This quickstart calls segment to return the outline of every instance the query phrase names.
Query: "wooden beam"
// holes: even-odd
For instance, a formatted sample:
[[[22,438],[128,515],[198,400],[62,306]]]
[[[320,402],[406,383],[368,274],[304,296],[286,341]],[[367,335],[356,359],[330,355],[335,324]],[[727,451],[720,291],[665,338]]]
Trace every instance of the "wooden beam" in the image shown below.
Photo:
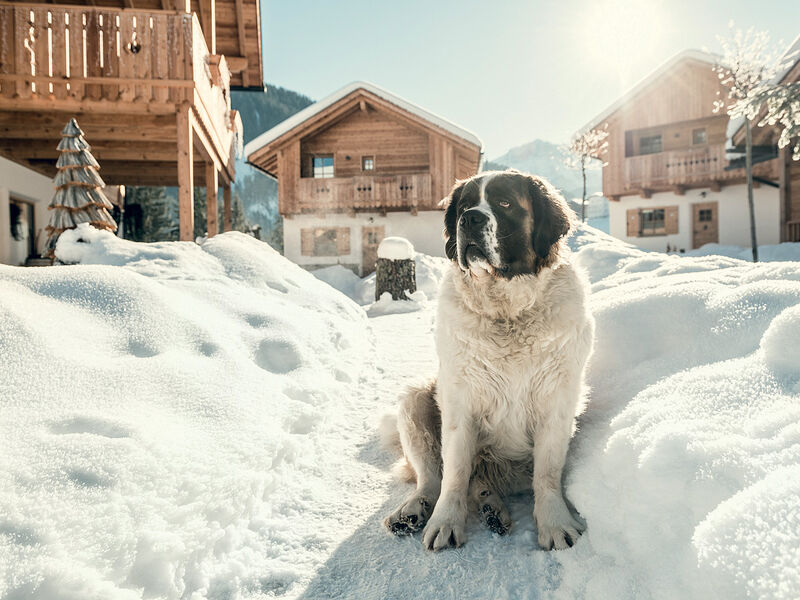
[[[249,64],[248,58],[244,56],[225,55],[226,62],[231,73],[238,73],[243,71],[247,69]]]
[[[232,231],[232,213],[231,190],[230,184],[226,182],[223,182],[223,196],[224,208],[223,231]]]
[[[680,185],[675,185],[672,190],[675,195],[680,196],[684,196],[685,194],[686,189],[684,186]]]
[[[361,99],[359,102],[359,106],[361,111],[365,113],[367,112],[367,108],[366,103],[364,99]]]
[[[206,43],[210,54],[216,54],[216,13],[215,0],[199,0],[200,14],[202,27]]]
[[[712,192],[720,192],[722,188],[722,183],[716,180],[711,182],[709,187]]]
[[[127,142],[115,140],[98,142],[91,140],[92,153],[101,163],[106,160],[125,160],[134,162],[147,161],[169,161],[174,162],[176,158],[176,146],[174,142]],[[57,160],[60,154],[53,142],[49,140],[35,140],[20,138],[6,138],[0,140],[0,151],[17,159],[48,159]]]
[[[247,56],[246,47],[246,40],[245,25],[243,5],[243,0],[235,0],[235,16],[237,28],[239,53],[242,57]]]
[[[191,108],[188,104],[180,106],[177,116],[178,146],[178,158],[177,169],[179,193],[179,240],[184,241],[194,241],[194,210],[193,187],[194,176],[193,145],[194,140]]]
[[[645,188],[640,190],[639,194],[641,198],[643,198],[648,199],[652,197],[652,190]]]
[[[219,233],[218,226],[218,206],[217,202],[218,184],[218,172],[212,163],[206,163],[205,173],[206,189],[206,205],[207,227],[207,237],[212,237]]]

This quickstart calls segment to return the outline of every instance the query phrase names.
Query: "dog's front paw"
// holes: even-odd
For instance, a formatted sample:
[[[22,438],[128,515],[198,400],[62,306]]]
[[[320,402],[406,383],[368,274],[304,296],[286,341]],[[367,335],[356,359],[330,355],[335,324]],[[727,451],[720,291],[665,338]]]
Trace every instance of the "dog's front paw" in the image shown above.
[[[411,498],[406,501],[384,520],[384,526],[392,533],[399,536],[406,535],[412,535],[421,529],[425,524],[430,516],[433,503],[425,496],[414,494]]]
[[[466,540],[465,529],[465,517],[460,511],[452,510],[447,510],[439,511],[435,510],[423,532],[423,545],[426,549],[436,551],[451,547],[458,547],[464,544]]]
[[[534,512],[534,518],[536,522],[538,531],[538,543],[544,550],[561,550],[573,546],[585,528],[573,518],[561,497],[553,497],[535,501]]]

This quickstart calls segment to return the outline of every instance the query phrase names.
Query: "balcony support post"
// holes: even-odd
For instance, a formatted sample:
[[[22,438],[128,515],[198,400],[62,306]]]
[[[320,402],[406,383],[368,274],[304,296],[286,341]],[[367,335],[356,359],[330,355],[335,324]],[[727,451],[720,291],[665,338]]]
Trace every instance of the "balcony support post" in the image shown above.
[[[230,182],[224,181],[223,185],[224,218],[223,223],[223,231],[232,231],[232,215],[231,192]]]
[[[177,138],[178,154],[177,169],[178,173],[179,221],[180,241],[192,241],[194,237],[194,210],[193,189],[194,175],[193,130],[191,106],[186,103],[179,107],[177,115]]]
[[[218,222],[218,205],[217,201],[218,187],[218,173],[213,163],[206,163],[205,172],[206,194],[207,235],[210,238],[219,233]]]

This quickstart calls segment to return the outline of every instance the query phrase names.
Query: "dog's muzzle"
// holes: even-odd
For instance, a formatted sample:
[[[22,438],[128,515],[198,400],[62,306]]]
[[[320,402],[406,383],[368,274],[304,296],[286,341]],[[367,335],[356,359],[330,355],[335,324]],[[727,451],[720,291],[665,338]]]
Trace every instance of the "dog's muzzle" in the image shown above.
[[[472,208],[464,212],[459,219],[457,233],[458,261],[461,268],[466,271],[470,269],[470,265],[484,265],[490,269],[489,254],[486,246],[486,227],[489,221],[489,217],[484,211]]]

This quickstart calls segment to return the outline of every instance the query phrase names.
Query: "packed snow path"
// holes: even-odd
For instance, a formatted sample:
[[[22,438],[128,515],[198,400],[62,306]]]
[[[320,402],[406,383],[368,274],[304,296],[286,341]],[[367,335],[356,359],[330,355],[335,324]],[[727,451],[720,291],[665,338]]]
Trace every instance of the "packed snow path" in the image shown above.
[[[447,261],[417,255],[418,293],[411,302],[373,302],[367,310],[250,237],[229,232],[202,243],[133,244],[91,229],[63,234],[58,256],[81,265],[44,269],[0,268],[0,598],[62,600],[333,598],[618,598],[623,600],[689,598],[796,598],[800,577],[800,262],[749,263],[719,256],[681,257],[642,252],[589,228],[580,228],[569,244],[592,281],[591,307],[597,319],[597,342],[588,373],[593,395],[568,455],[566,493],[588,523],[587,532],[570,551],[546,552],[537,549],[528,494],[510,500],[514,526],[509,536],[495,537],[472,520],[464,548],[433,555],[423,550],[418,537],[395,539],[379,523],[410,489],[390,477],[392,458],[378,446],[378,424],[405,386],[435,374],[432,330],[436,283]],[[342,270],[328,268],[324,279],[367,305],[375,288]],[[799,245],[783,245],[776,254],[800,257]]]

